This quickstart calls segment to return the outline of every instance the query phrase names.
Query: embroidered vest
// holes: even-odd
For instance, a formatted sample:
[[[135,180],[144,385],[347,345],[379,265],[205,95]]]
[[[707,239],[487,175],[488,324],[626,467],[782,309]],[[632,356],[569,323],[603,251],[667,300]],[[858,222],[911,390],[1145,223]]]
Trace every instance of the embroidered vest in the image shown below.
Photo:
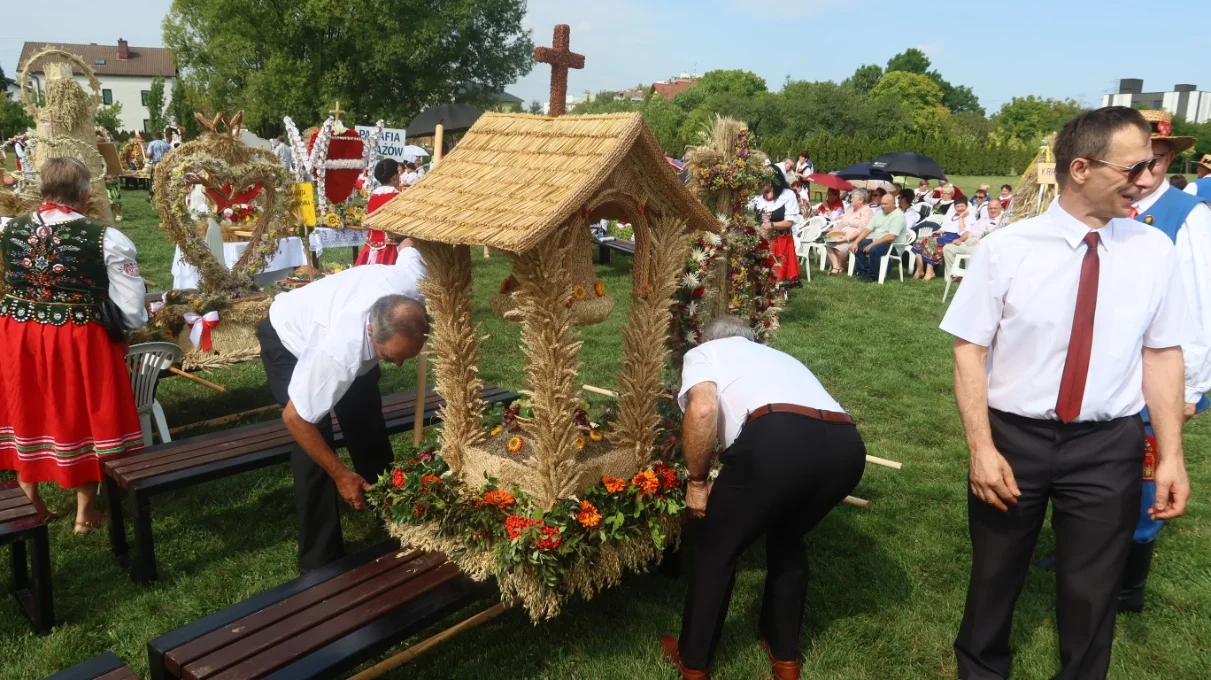
[[[1182,227],[1191,211],[1198,205],[1207,201],[1171,187],[1146,211],[1136,216],[1136,220],[1160,229],[1175,243],[1177,233]],[[1211,400],[1204,394],[1196,406],[1196,412],[1201,412],[1211,406]],[[1142,414],[1145,422],[1151,422],[1146,408]]]
[[[78,325],[100,320],[100,304],[108,295],[109,282],[102,246],[106,226],[86,218],[52,225],[42,225],[31,215],[9,221],[0,239],[0,259],[4,267],[4,297],[0,304],[0,316],[8,316],[19,322],[29,321],[60,326],[70,321]]]
[[[1211,176],[1202,178],[1193,181],[1197,188],[1197,197],[1206,201],[1211,201]]]

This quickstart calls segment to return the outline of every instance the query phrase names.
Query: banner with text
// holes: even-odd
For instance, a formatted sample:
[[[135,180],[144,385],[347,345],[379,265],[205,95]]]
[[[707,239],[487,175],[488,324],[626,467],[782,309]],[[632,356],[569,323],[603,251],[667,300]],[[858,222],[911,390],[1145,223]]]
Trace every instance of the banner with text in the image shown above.
[[[407,160],[405,153],[406,141],[406,133],[405,129],[384,128],[379,139],[378,150],[380,158],[391,158],[401,161]],[[363,140],[367,140],[373,133],[374,126],[354,126],[357,132]]]

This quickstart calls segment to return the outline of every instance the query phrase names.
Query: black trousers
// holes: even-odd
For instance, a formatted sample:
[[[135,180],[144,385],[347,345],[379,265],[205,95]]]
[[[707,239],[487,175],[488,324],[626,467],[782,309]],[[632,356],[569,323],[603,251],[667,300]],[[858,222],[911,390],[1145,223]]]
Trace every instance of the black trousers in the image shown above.
[[[968,492],[968,511],[973,560],[964,617],[954,646],[961,680],[1007,679],[1011,669],[1010,631],[1014,607],[1025,580],[1049,501],[1053,508],[1052,524],[1056,537],[1057,623],[1062,669],[1055,677],[1060,680],[1101,680],[1107,676],[1113,642],[1118,593],[1140,506],[1145,426],[1137,415],[1106,422],[1062,424],[1054,421],[1036,420],[990,410],[991,431],[995,445],[1011,466],[1022,496],[1007,512],[1000,512]]]
[[[804,537],[836,505],[856,487],[865,469],[865,447],[855,425],[830,423],[795,414],[773,413],[762,417],[745,426],[736,440],[720,457],[723,464],[709,498],[703,534],[696,547],[695,564],[684,613],[679,648],[684,665],[693,669],[706,669],[716,647],[729,606],[738,559],[762,534],[766,535],[767,573],[760,622],[761,636],[768,641],[776,658],[789,661],[797,658],[809,573]]]
[[[331,477],[297,443],[291,453],[291,466],[295,484],[296,506],[299,523],[298,564],[301,572],[315,570],[342,557],[344,549],[340,523],[340,508],[344,504]],[[381,370],[377,367],[357,379],[333,408],[333,413],[339,422],[354,470],[368,482],[373,483],[391,466],[393,454],[382,412],[382,400],[378,385]],[[267,317],[258,328],[262,359],[271,391],[278,402],[285,405],[289,399],[288,388],[298,358],[284,347]],[[331,417],[324,417],[316,425],[330,446],[334,443]]]

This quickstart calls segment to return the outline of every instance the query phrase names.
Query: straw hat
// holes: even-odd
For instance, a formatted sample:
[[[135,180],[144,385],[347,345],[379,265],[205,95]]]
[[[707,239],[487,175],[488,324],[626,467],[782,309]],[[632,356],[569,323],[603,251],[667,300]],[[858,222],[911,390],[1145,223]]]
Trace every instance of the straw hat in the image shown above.
[[[1196,163],[1211,172],[1211,154],[1204,154]]]
[[[1193,147],[1196,143],[1196,139],[1188,136],[1172,136],[1172,114],[1163,110],[1144,110],[1140,112],[1151,127],[1153,140],[1168,140],[1175,155]]]

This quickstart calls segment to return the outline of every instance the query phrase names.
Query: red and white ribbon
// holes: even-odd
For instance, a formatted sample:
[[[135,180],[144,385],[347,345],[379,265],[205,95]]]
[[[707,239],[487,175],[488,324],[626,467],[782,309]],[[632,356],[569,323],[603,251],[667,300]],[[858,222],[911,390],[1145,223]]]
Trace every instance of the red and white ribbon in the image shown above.
[[[190,312],[184,314],[184,320],[191,328],[189,337],[193,346],[205,352],[209,352],[212,348],[211,335],[211,330],[219,325],[219,315],[217,311],[211,311],[203,315]]]

